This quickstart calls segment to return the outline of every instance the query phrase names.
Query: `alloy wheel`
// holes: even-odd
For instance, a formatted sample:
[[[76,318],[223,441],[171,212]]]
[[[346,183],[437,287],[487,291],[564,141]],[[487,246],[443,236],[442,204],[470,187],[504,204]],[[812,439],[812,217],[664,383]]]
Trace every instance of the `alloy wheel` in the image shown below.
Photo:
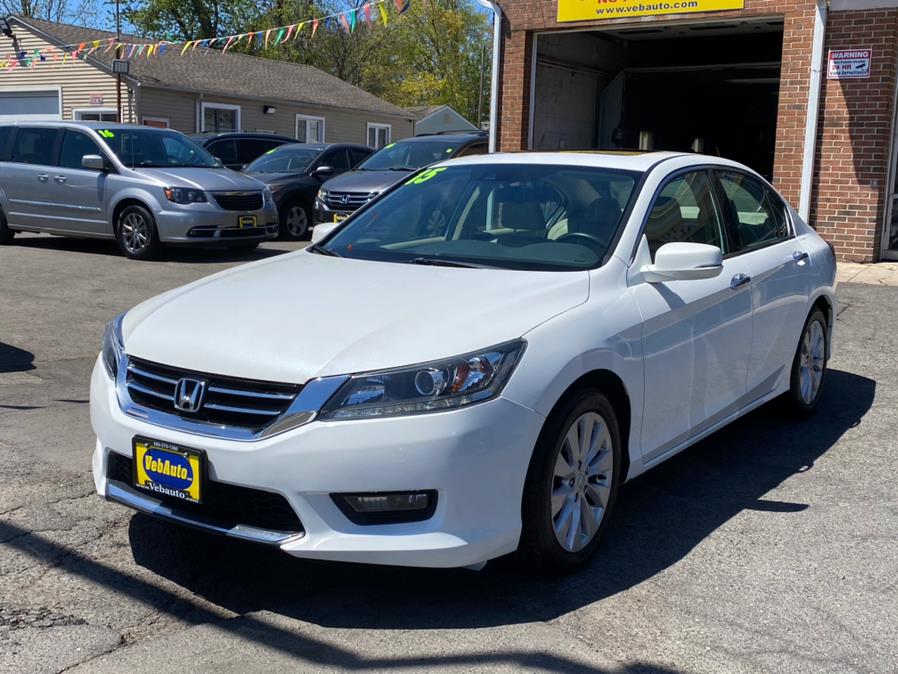
[[[285,216],[285,226],[290,236],[294,238],[300,238],[306,234],[308,227],[308,217],[305,209],[300,206],[296,205],[289,208]]]
[[[121,221],[121,235],[122,243],[129,253],[136,255],[141,253],[149,246],[150,240],[150,235],[149,226],[146,220],[141,214],[134,212],[128,212]]]
[[[595,412],[587,412],[578,417],[570,426],[561,444],[555,463],[551,495],[551,513],[555,535],[559,544],[568,552],[576,552],[586,547],[594,538],[605,515],[611,492],[614,464],[614,457],[610,432],[604,418]]]
[[[812,404],[816,398],[820,389],[825,365],[825,337],[823,328],[819,320],[812,320],[807,326],[803,335],[800,347],[799,362],[799,391],[803,402],[807,405]]]

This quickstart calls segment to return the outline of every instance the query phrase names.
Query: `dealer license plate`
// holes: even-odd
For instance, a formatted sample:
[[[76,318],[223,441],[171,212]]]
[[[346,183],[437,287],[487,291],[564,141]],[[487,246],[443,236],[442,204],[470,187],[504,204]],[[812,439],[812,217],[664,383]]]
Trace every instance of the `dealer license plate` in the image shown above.
[[[202,503],[204,489],[205,453],[199,450],[186,448],[168,443],[135,436],[133,440],[133,482],[136,487],[161,495],[166,495],[191,503]]]
[[[338,223],[344,220],[349,216],[345,214],[334,214],[333,217],[333,221],[334,223]]]
[[[246,228],[253,228],[257,227],[257,216],[247,215],[245,216],[240,216],[238,220],[238,224],[241,229]]]

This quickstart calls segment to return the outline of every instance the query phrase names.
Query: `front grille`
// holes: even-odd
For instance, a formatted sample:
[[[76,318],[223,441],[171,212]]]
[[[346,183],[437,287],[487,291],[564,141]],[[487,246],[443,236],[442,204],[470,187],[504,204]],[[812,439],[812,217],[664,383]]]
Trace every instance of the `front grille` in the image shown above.
[[[325,199],[326,205],[331,209],[343,211],[354,211],[366,204],[373,198],[372,193],[367,192],[363,193],[355,192],[328,192]]]
[[[241,524],[277,532],[302,533],[304,529],[297,515],[284,497],[275,493],[208,480],[205,484],[203,503],[195,504],[173,497],[153,492],[150,496],[187,515],[194,514],[208,519],[228,529]],[[107,466],[107,478],[132,486],[132,458],[110,451]]]
[[[246,428],[255,431],[265,428],[287,410],[301,389],[300,385],[253,381],[187,371],[130,357],[127,368],[126,383],[129,396],[136,403],[142,406],[188,419],[218,425]],[[179,380],[184,377],[205,382],[205,395],[198,410],[194,412],[182,411],[175,406],[175,393]]]
[[[244,193],[213,193],[212,196],[221,208],[231,211],[256,211],[261,209],[263,204],[263,196],[261,192],[248,192]]]

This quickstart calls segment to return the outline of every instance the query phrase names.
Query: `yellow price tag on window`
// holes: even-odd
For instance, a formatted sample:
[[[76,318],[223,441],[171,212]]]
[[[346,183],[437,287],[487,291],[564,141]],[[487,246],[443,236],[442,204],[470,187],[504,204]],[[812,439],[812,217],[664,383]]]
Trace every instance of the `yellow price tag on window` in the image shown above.
[[[444,167],[438,168],[430,169],[411,179],[405,184],[410,185],[418,185],[428,181],[447,169]]]

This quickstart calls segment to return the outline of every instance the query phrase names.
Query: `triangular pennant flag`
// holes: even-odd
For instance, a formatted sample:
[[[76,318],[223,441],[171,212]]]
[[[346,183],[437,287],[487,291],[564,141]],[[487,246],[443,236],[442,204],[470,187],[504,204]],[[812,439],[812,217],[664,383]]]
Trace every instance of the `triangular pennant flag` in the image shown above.
[[[405,12],[409,7],[411,3],[411,0],[394,0],[396,7],[398,13],[401,14]]]
[[[275,45],[279,44],[283,38],[285,33],[286,33],[286,29],[284,28],[280,28],[276,37],[274,44]]]
[[[268,29],[265,33],[264,42],[264,46],[266,49],[268,48],[269,40],[272,29]]]
[[[314,37],[319,25],[319,21],[320,20],[316,19],[313,22],[313,27],[312,31],[311,36]]]
[[[250,47],[253,39],[256,34],[257,33],[251,32],[247,34],[247,47]]]
[[[382,1],[378,6],[379,11],[383,24],[386,25],[388,24],[388,14],[385,7]]]
[[[370,28],[372,25],[372,19],[371,4],[365,4],[363,10],[364,8],[364,14],[366,23]]]
[[[195,42],[193,41],[190,41],[186,42],[181,50],[180,54],[183,56],[186,52]]]
[[[300,33],[303,29],[306,23],[307,22],[301,22],[297,24],[296,29],[294,36],[294,40],[298,39]]]
[[[157,55],[161,55],[164,54],[168,47],[168,43],[160,43],[157,47]]]
[[[349,16],[350,32],[354,32],[356,27],[357,19],[357,14],[355,9],[349,11]]]
[[[340,15],[340,21],[347,32],[351,32],[351,27],[349,22],[345,13]]]
[[[114,44],[115,38],[109,38],[107,42],[107,45],[106,49],[102,52],[105,54],[112,50]]]
[[[289,41],[294,30],[296,26],[295,24],[294,24],[287,27],[287,31],[286,35],[284,39],[284,42]]]
[[[235,36],[231,36],[227,38],[227,42],[224,47],[223,49],[223,53],[226,52],[229,47],[233,44],[235,40]]]

